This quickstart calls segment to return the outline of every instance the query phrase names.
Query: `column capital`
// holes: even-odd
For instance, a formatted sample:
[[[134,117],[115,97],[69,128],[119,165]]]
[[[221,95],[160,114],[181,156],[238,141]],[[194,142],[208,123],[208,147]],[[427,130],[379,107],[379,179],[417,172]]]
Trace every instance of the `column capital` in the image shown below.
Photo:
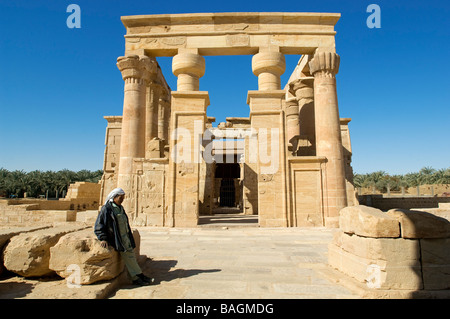
[[[281,76],[285,71],[286,66],[285,63],[285,58],[283,54],[279,52],[268,51],[264,51],[256,54],[252,57],[252,70],[255,76],[259,76],[262,72],[270,72],[279,76]]]
[[[157,68],[156,63],[157,62],[146,56],[129,55],[117,58],[117,66],[121,73],[124,81],[130,78],[141,80],[150,81],[153,74],[156,74]]]
[[[273,51],[263,51],[256,54],[252,57],[252,70],[255,76],[258,76],[258,84],[259,90],[278,90],[281,88],[280,81],[280,77],[285,71],[286,66],[285,62],[285,58],[283,54],[279,52]]]
[[[172,64],[172,71],[174,75],[178,77],[177,84],[177,91],[199,91],[199,78],[203,76],[205,72],[205,61],[204,57],[196,53],[185,52],[181,52],[173,57]]]
[[[312,75],[317,76],[330,77],[334,77],[338,73],[340,61],[340,57],[338,54],[331,52],[316,52],[313,58],[309,63],[310,71]]]
[[[156,60],[147,56],[140,56],[140,62],[141,66],[143,69],[142,74],[142,78],[148,83],[155,80],[157,76],[157,72],[158,68]]]
[[[301,89],[314,87],[313,86],[314,81],[314,77],[302,77],[304,78],[299,78],[289,83],[289,91],[294,95],[296,95],[296,92]]]
[[[195,53],[183,52],[184,53],[179,53],[173,57],[172,70],[175,76],[177,76],[182,73],[189,74],[193,75],[197,77],[202,77],[205,72],[205,61],[204,57],[200,55]]]

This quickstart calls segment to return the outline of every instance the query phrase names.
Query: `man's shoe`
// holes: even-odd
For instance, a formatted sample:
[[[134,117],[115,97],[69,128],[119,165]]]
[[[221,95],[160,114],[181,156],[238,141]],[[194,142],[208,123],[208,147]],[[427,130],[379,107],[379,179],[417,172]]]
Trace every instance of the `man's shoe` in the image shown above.
[[[137,275],[141,280],[149,284],[151,284],[155,281],[154,280],[153,278],[150,278],[146,276],[142,273],[142,274]]]
[[[133,285],[144,286],[150,285],[149,284],[149,283],[143,280],[139,277],[137,279],[132,281]]]

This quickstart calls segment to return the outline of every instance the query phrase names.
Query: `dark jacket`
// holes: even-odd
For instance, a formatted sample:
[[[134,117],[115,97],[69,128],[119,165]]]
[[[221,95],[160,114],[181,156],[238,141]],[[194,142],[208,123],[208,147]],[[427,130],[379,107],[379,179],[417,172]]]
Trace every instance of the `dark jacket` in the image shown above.
[[[102,207],[100,212],[95,223],[94,232],[99,240],[102,241],[104,240],[117,251],[124,251],[126,250],[123,246],[120,235],[117,220],[114,215],[114,214],[111,202],[108,202]],[[136,246],[131,230],[128,220],[128,216],[126,215],[124,210],[124,213],[127,218],[128,233],[131,244],[134,249]]]

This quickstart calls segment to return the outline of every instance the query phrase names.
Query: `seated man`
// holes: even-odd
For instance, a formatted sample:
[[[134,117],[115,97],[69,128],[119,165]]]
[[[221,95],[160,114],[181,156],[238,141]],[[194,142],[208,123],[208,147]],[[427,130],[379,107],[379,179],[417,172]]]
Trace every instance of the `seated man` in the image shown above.
[[[102,247],[108,248],[108,245],[113,247],[115,250],[119,252],[131,277],[133,284],[142,286],[151,284],[152,280],[143,274],[141,269],[137,262],[135,254],[133,250],[136,246],[131,230],[125,210],[121,205],[125,196],[125,192],[120,188],[115,188],[108,196],[97,218],[94,229],[94,233],[101,242]]]

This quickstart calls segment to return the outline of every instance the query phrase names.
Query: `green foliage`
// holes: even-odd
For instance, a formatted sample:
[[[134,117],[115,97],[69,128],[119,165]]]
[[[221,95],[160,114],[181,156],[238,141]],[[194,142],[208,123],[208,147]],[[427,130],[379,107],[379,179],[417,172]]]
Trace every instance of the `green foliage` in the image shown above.
[[[47,195],[51,197],[61,196],[64,191],[67,191],[70,184],[76,182],[90,182],[97,183],[101,178],[103,174],[102,170],[93,171],[83,170],[76,172],[65,169],[58,171],[43,171],[37,170],[29,172],[28,173],[22,170],[9,171],[3,168],[0,168],[0,196],[7,196],[14,195],[18,197],[23,197],[26,191],[29,197],[36,197],[40,195]]]
[[[401,189],[401,187],[413,187],[428,184],[450,184],[450,168],[437,170],[430,167],[424,167],[418,172],[413,172],[402,175],[390,175],[383,171],[379,171],[365,174],[354,174],[354,181],[355,187],[372,187],[380,191],[385,192],[388,188],[393,191],[397,191]]]

